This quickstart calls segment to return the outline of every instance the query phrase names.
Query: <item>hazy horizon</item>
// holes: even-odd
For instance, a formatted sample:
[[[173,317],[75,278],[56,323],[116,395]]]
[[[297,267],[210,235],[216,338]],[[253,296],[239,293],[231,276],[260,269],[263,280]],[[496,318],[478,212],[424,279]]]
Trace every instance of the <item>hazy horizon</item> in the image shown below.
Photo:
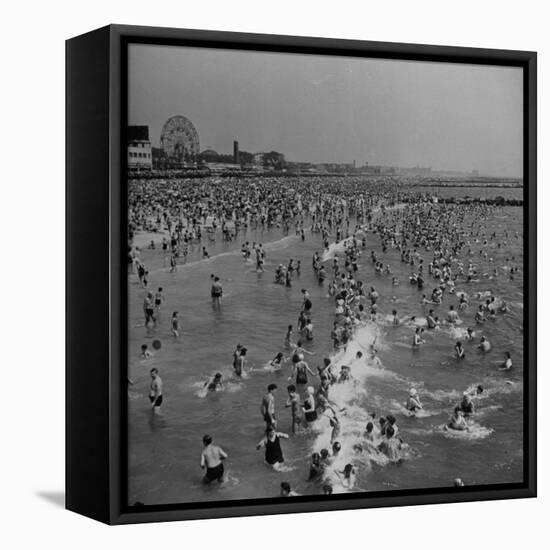
[[[131,125],[148,125],[152,145],[159,146],[162,126],[170,116],[182,115],[191,120],[198,132],[201,151],[210,147],[221,153],[231,153],[233,140],[238,140],[241,149],[253,152],[274,150],[284,153],[288,161],[350,163],[406,167],[429,166],[435,171],[477,171],[481,174],[511,177],[523,177],[523,95],[522,68],[507,67],[258,52],[133,44],[129,48],[129,79],[128,120]]]

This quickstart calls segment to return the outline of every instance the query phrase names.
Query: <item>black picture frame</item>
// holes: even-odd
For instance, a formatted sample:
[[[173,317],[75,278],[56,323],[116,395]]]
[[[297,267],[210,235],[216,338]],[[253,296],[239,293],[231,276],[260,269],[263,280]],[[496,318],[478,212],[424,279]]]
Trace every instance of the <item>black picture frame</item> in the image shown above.
[[[107,524],[118,524],[395,506],[536,497],[536,277],[537,57],[535,52],[451,47],[164,28],[111,25],[66,41],[66,508]],[[129,506],[123,497],[127,485],[126,456],[126,294],[126,206],[125,141],[127,86],[127,46],[131,43],[166,44],[200,47],[351,56],[376,58],[515,66],[523,68],[524,112],[524,246],[525,276],[524,476],[523,483],[438,489],[403,490],[314,497],[277,498],[179,505]]]

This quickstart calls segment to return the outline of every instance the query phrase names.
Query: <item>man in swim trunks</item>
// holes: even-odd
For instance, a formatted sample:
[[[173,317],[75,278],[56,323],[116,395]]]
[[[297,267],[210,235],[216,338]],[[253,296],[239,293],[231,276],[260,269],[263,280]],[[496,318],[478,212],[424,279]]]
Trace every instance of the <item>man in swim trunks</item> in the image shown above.
[[[201,454],[200,466],[202,469],[206,468],[206,472],[202,480],[204,484],[208,484],[215,480],[219,483],[223,482],[224,468],[222,461],[228,458],[228,455],[219,447],[212,444],[212,437],[209,435],[204,435],[203,440],[204,449]]]
[[[219,277],[215,276],[211,288],[211,295],[214,305],[220,305],[223,294],[223,289]]]
[[[160,413],[160,408],[162,404],[163,400],[162,389],[163,384],[161,379],[158,373],[158,369],[152,368],[150,371],[151,377],[152,379],[150,387],[149,398],[153,412],[153,413],[158,414]]]
[[[261,413],[263,418],[266,423],[266,428],[274,427],[276,426],[275,409],[275,399],[274,394],[277,389],[277,385],[273,383],[267,387],[267,394],[265,394],[262,400],[261,407]]]
[[[163,292],[163,288],[159,287],[157,292],[155,294],[155,302],[154,300],[155,308],[155,313],[157,316],[160,312],[161,307],[162,303],[164,300]]]
[[[234,368],[236,376],[241,377],[243,373],[244,367],[246,363],[246,358],[247,348],[241,346],[239,350],[239,355],[235,357]]]
[[[459,316],[454,307],[453,305],[450,305],[447,317],[448,322],[452,324],[456,324],[459,320]]]
[[[485,336],[482,336],[479,345],[477,346],[482,352],[486,353],[490,351],[491,351],[491,345],[490,343]]]
[[[428,329],[435,329],[437,325],[437,323],[435,319],[434,310],[430,308],[427,318],[427,323]]]
[[[292,434],[295,435],[299,431],[301,426],[303,422],[303,418],[302,409],[299,397],[296,391],[296,387],[293,385],[289,385],[287,388],[289,398],[287,401],[285,406],[291,408],[292,422]]]
[[[143,306],[144,310],[145,320],[145,326],[146,328],[151,320],[156,327],[156,318],[154,312],[154,306],[153,293],[149,291],[145,297]]]

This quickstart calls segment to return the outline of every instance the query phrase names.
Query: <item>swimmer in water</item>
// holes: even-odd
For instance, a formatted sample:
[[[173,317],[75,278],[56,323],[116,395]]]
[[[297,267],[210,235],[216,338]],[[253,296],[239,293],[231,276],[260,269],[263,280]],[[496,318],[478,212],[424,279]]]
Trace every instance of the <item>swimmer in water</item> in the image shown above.
[[[364,435],[366,440],[370,443],[374,443],[376,436],[374,432],[374,426],[373,422],[369,421],[366,426],[365,433]]]
[[[148,350],[148,348],[147,344],[143,344],[141,347],[141,351],[140,356],[141,359],[148,359],[152,357],[153,356],[152,352]]]
[[[179,325],[178,312],[176,311],[172,313],[171,324],[171,332],[174,337],[179,337]]]
[[[321,478],[324,471],[324,466],[321,461],[321,457],[319,453],[314,452],[311,457],[310,467],[308,476],[307,481],[313,481],[317,480]]]
[[[239,360],[241,350],[243,346],[239,343],[238,343],[233,353],[233,368],[235,369],[237,368],[238,358]]]
[[[235,373],[237,377],[241,378],[244,371],[244,367],[246,363],[246,358],[247,348],[240,346],[239,353],[235,360],[234,367]]]
[[[484,353],[491,351],[491,345],[490,343],[485,336],[481,336],[480,342],[478,346],[477,345],[478,349]]]
[[[224,469],[222,461],[228,458],[228,455],[219,447],[213,444],[212,443],[212,437],[208,434],[203,436],[203,442],[204,448],[201,454],[200,467],[204,470],[206,467],[206,472],[202,480],[204,484],[209,484],[213,481],[217,481],[219,483],[223,483]]]
[[[306,392],[306,397],[302,406],[305,413],[305,419],[307,423],[313,422],[317,419],[316,404],[314,395],[315,391],[312,386],[308,386]]]
[[[148,327],[150,322],[152,322],[155,327],[157,324],[157,319],[155,315],[155,307],[154,302],[153,293],[149,291],[146,296],[144,300],[144,304],[143,306],[145,318],[145,327]]]
[[[286,348],[290,348],[293,344],[291,340],[292,335],[293,331],[293,325],[288,325],[284,340],[284,344]]]
[[[223,389],[222,378],[222,374],[218,372],[213,376],[208,379],[205,383],[203,387],[204,387],[209,391],[218,391]]]
[[[160,312],[161,306],[164,300],[163,289],[162,287],[159,287],[157,292],[155,294],[155,298],[154,302],[155,306],[155,314],[158,316]]]
[[[483,309],[483,305],[480,304],[478,308],[478,310],[475,315],[475,320],[477,324],[483,324],[485,321],[485,317]]]
[[[256,445],[256,450],[260,450],[263,446],[265,449],[265,462],[276,469],[285,462],[281,446],[280,440],[290,438],[287,434],[275,431],[275,428],[272,426],[267,428],[265,437]]]
[[[332,371],[332,364],[330,358],[323,358],[323,366],[317,367],[319,376],[322,380],[325,378],[329,380],[330,383],[336,383],[337,379],[336,375]]]
[[[381,435],[385,435],[386,431],[391,427],[395,435],[396,434],[398,433],[398,428],[396,424],[396,419],[393,415],[389,414],[384,419],[383,416],[380,420],[381,431]]]
[[[223,290],[221,282],[219,277],[214,276],[213,281],[211,288],[211,293],[212,301],[215,306],[221,306],[221,299],[223,295]]]
[[[292,424],[292,432],[294,436],[301,431],[301,427],[303,423],[303,415],[302,408],[299,397],[296,391],[296,387],[293,385],[289,385],[287,389],[289,397],[284,407],[291,408]]]
[[[463,344],[459,341],[457,341],[454,347],[455,353],[456,358],[460,360],[465,358],[465,350]]]
[[[352,375],[351,374],[351,369],[349,366],[343,365],[342,364],[341,368],[337,381],[337,383],[342,383],[351,381],[355,381]]]
[[[447,426],[449,428],[453,430],[462,431],[468,431],[469,429],[468,425],[464,417],[464,415],[460,407],[461,406],[456,406]]]
[[[421,403],[416,388],[411,388],[406,404],[406,409],[410,411],[411,413],[415,413],[419,410],[424,409]]]
[[[276,356],[271,360],[269,364],[272,368],[277,370],[281,369],[283,364],[286,360],[282,352],[278,352]]]
[[[149,398],[152,410],[154,414],[160,414],[161,406],[163,402],[163,385],[162,380],[158,374],[158,368],[153,368],[150,370],[151,380],[149,395]]]
[[[419,348],[423,343],[424,345],[425,341],[421,336],[424,329],[420,328],[422,327],[417,327],[413,336],[413,342],[412,344],[413,348]]]
[[[384,454],[393,462],[398,462],[401,458],[401,454],[402,444],[400,439],[395,436],[395,431],[392,426],[388,426],[384,434],[386,437],[377,447],[380,452]]]
[[[460,319],[458,314],[455,309],[454,311],[454,306],[450,304],[447,317],[447,321],[452,324],[456,324]]]
[[[368,357],[367,355],[366,361],[367,365],[376,367],[381,368],[383,368],[382,363],[380,359],[377,355],[377,351],[373,344],[371,344],[368,351]]]
[[[340,434],[340,423],[337,415],[333,407],[328,407],[324,414],[328,416],[330,425],[332,429],[331,432],[331,436],[330,440],[333,444]],[[329,411],[333,414],[327,414],[327,411]]]
[[[508,352],[505,352],[505,360],[501,365],[499,369],[500,370],[507,371],[511,369],[512,367],[512,361],[510,352],[506,351]]]
[[[475,406],[471,395],[468,391],[464,391],[462,399],[459,405],[461,412],[466,416],[471,416],[475,414]]]
[[[274,427],[276,426],[275,409],[275,399],[274,395],[277,389],[277,384],[272,383],[267,386],[267,392],[264,396],[262,400],[260,411],[263,418],[266,424],[266,428]]]
[[[345,488],[351,489],[355,486],[356,474],[355,469],[352,464],[345,464],[344,470],[341,471],[335,470],[335,472],[341,480]]]
[[[294,364],[292,373],[288,379],[291,380],[296,376],[296,385],[307,385],[308,381],[307,373],[309,372],[313,377],[315,374],[309,367],[305,361],[302,354],[298,354],[297,359],[299,360],[295,363],[295,356],[293,359]]]
[[[280,487],[280,496],[282,497],[286,497],[299,496],[298,493],[294,492],[291,488],[290,484],[287,482],[281,482]]]

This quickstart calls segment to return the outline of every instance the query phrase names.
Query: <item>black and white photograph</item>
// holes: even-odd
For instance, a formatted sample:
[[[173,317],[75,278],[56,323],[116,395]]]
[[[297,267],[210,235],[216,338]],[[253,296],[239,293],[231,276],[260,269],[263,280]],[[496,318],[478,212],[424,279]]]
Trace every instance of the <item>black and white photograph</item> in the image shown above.
[[[518,484],[524,481],[524,304],[525,300],[524,69],[516,66],[441,62],[132,43],[128,46],[126,155],[127,223],[127,503],[130,507],[316,496],[330,500],[334,495]]]

